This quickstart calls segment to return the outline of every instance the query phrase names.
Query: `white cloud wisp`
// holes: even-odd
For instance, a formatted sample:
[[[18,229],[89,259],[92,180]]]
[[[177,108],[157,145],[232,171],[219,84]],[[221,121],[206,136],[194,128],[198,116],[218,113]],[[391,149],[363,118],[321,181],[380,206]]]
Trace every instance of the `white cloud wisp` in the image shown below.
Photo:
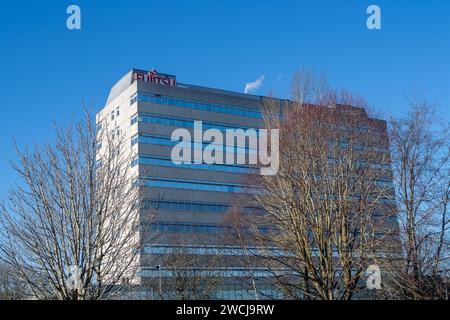
[[[246,94],[254,91],[259,88],[262,84],[263,80],[265,79],[265,75],[260,76],[258,79],[253,82],[250,82],[245,85],[245,87],[244,91]]]

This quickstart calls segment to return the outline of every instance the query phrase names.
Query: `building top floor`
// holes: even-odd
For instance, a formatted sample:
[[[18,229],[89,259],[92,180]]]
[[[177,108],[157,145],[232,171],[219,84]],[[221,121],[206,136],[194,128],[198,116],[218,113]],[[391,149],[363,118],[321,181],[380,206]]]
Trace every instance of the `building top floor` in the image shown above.
[[[149,71],[140,69],[132,68],[118,81],[113,86],[110,91],[105,107],[97,115],[98,119],[103,118],[100,114],[104,113],[109,114],[111,110],[124,103],[131,104],[130,98],[138,93],[150,93],[155,96],[169,97],[174,98],[184,99],[188,101],[199,101],[209,103],[225,105],[253,110],[259,110],[264,103],[268,101],[275,101],[282,104],[295,103],[287,99],[279,99],[267,96],[255,95],[189,84],[178,82],[175,75],[161,73],[153,69]],[[369,125],[372,123],[384,129],[386,128],[386,124],[384,120],[376,119],[369,116],[364,108],[352,106],[338,105],[336,106],[345,113],[357,115],[368,120]]]

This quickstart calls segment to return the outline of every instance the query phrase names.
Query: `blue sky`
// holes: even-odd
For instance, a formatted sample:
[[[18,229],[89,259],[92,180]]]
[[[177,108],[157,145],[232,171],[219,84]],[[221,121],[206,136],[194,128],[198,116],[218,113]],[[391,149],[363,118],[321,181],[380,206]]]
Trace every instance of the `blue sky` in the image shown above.
[[[243,92],[245,84],[265,75],[263,85],[254,93],[263,94],[273,91],[281,96],[288,96],[291,76],[300,66],[326,72],[332,85],[347,88],[364,96],[386,116],[390,113],[398,116],[404,109],[403,94],[416,90],[440,105],[438,109],[444,119],[450,120],[450,1],[377,1],[342,0],[338,1],[275,1],[199,0],[159,1],[48,0],[44,1],[0,1],[0,78],[2,118],[0,129],[0,195],[5,193],[16,177],[10,166],[10,161],[16,159],[11,139],[15,138],[20,146],[48,141],[53,138],[52,123],[64,124],[80,113],[82,98],[97,110],[104,105],[110,86],[132,67],[147,69],[154,67],[161,72],[176,74],[178,81]],[[369,31],[366,27],[366,8],[371,4],[380,5],[382,12],[382,31]],[[70,32],[66,27],[66,9],[72,3],[81,7],[82,30]]]

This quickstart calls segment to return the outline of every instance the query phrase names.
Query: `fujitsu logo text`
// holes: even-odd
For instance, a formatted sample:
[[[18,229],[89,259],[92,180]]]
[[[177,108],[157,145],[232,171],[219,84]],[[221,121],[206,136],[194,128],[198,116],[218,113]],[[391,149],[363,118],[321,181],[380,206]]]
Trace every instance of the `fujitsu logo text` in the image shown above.
[[[161,84],[169,86],[176,86],[176,77],[174,76],[159,73],[155,70],[154,69],[151,71],[146,73],[144,72],[135,72],[132,77],[136,80],[138,80],[152,83]]]

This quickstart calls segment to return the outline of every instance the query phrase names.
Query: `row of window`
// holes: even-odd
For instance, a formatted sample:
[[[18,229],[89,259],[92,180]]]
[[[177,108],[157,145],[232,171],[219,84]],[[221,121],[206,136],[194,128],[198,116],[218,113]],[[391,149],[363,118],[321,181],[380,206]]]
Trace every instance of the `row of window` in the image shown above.
[[[211,294],[211,299],[216,300],[244,300],[267,299],[283,299],[283,295],[281,291],[277,290],[276,287],[268,285],[258,285],[256,294],[254,289],[242,289],[242,285],[236,285],[232,286],[228,285],[219,287],[225,289],[214,290]],[[149,300],[160,299],[160,298],[157,292],[160,290],[156,287],[148,290],[135,293],[132,297],[133,300]],[[180,292],[164,287],[162,295],[163,295],[164,299],[173,300],[180,299]],[[190,291],[186,290],[185,293]]]
[[[131,104],[137,101],[140,102],[152,103],[157,104],[168,105],[205,111],[222,113],[241,116],[245,117],[262,118],[261,112],[258,110],[253,110],[242,107],[218,104],[207,103],[195,101],[191,101],[183,99],[145,93],[139,93],[131,98]]]
[[[257,284],[256,286],[257,292],[253,288],[249,289],[245,289],[241,284],[237,285],[230,285],[221,285],[219,290],[214,290],[211,294],[211,299],[218,300],[241,300],[270,299],[283,299],[283,294],[272,285],[264,284]],[[160,288],[156,287],[147,289],[147,290],[135,293],[132,299],[149,300],[160,299],[158,293]],[[175,300],[180,299],[180,292],[175,290],[171,290],[169,286],[165,286],[162,290],[164,299]]]
[[[392,224],[396,224],[398,223],[398,219],[397,215],[386,215],[386,214],[382,212],[383,213],[375,213],[371,216],[374,218],[380,220],[385,221],[388,223]]]
[[[243,185],[230,184],[203,182],[188,180],[170,179],[166,179],[151,177],[143,178],[145,186],[150,187],[172,188],[179,189],[184,189],[204,191],[222,192],[226,192],[241,193],[248,191]]]
[[[245,248],[233,246],[182,246],[160,245],[152,245],[144,247],[144,252],[148,254],[174,254],[197,255],[211,255],[234,256],[247,256],[247,255],[263,257],[291,257],[295,256],[295,253],[273,247],[268,248],[248,247]],[[313,249],[311,254],[314,256],[318,256],[322,253],[317,249]],[[339,253],[337,249],[333,249],[332,252],[333,257],[340,257]],[[378,238],[382,238],[385,234],[381,232],[377,232],[375,236]],[[263,232],[270,230],[267,227]]]
[[[355,160],[356,164],[359,168],[364,168],[369,167],[373,169],[380,170],[390,170],[392,165],[388,162],[379,163],[367,162],[363,160]],[[337,159],[329,155],[328,159],[328,163],[331,165],[338,165],[339,163],[339,159]]]
[[[145,246],[144,252],[150,254],[176,254],[199,255],[214,255],[237,256],[251,255],[264,256],[287,256],[290,254],[280,249],[274,248],[261,249],[263,248],[252,247],[246,248],[230,246],[180,246],[158,245]]]
[[[145,277],[157,278],[162,277],[175,277],[182,273],[191,274],[192,276],[211,277],[247,277],[251,276],[255,278],[259,278],[279,276],[283,275],[292,274],[292,270],[286,269],[271,270],[264,268],[256,268],[250,269],[238,267],[233,267],[227,268],[213,268],[209,269],[205,268],[193,268],[179,269],[175,270],[167,269],[162,268],[161,270],[156,269],[143,269],[140,276]]]
[[[158,232],[175,233],[229,233],[232,231],[232,227],[223,225],[211,224],[198,224],[194,223],[174,222],[159,221],[159,222],[152,223],[149,227],[150,231]],[[257,229],[262,233],[268,233],[271,229],[267,227],[261,227]]]
[[[281,291],[276,289],[276,287],[269,285],[257,285],[257,295],[254,289],[249,289],[247,290],[243,289],[239,289],[239,287],[228,289],[230,290],[221,289],[223,290],[218,290],[214,292],[214,298],[220,300],[241,300],[266,299],[283,299],[283,295]]]
[[[138,122],[149,123],[163,125],[178,127],[190,128],[194,128],[194,119],[180,118],[166,117],[164,116],[145,113],[140,113],[131,117],[131,126]],[[258,131],[253,128],[242,126],[237,127],[232,125],[215,123],[211,122],[202,122],[202,129],[216,129],[224,131],[228,129],[236,130],[237,129],[247,130],[248,129],[252,129],[254,130],[249,130],[248,135],[257,135]]]
[[[391,180],[376,179],[375,182],[379,187],[384,188],[394,189],[393,181]]]
[[[186,169],[201,170],[220,171],[234,173],[254,173],[256,169],[244,166],[235,165],[219,164],[214,164],[198,163],[200,164],[192,163],[186,163],[176,164],[170,159],[160,158],[145,156],[139,156],[131,162],[133,167],[138,164],[145,165],[153,165],[158,166],[179,168]]]
[[[230,209],[230,205],[214,203],[187,202],[179,201],[150,201],[152,200],[146,202],[145,207],[152,208],[156,208],[164,210],[185,211],[198,212],[202,212],[202,213],[206,212],[225,213]]]
[[[235,193],[243,193],[252,191],[243,185],[233,184],[229,184],[214,182],[209,182],[189,180],[173,179],[164,178],[148,177],[142,177],[145,186],[150,187],[170,188],[181,189],[195,190],[204,191]],[[385,204],[395,204],[395,199],[386,197],[381,197],[383,198],[378,199],[378,203]],[[354,195],[350,197],[358,200],[360,196]]]
[[[115,111],[114,109],[111,113],[111,121],[112,121],[116,118],[114,117],[119,117],[120,113],[120,107],[117,107]]]
[[[352,142],[352,149],[356,151],[372,151],[383,152],[387,152],[390,150],[386,147],[366,144],[356,142]],[[347,139],[342,139],[339,144],[341,148],[345,149],[349,147],[349,143]],[[334,144],[334,141],[330,142]]]
[[[150,225],[149,228],[150,231],[158,232],[179,233],[221,233],[230,232],[232,227],[228,226],[218,225],[198,224],[186,223],[168,222],[155,222]]]
[[[173,146],[178,145],[182,147],[190,147],[195,149],[199,143],[202,143],[202,149],[210,145],[214,145],[214,142],[210,143],[206,142],[198,142],[194,140],[194,143],[187,141],[173,141],[168,137],[164,137],[152,135],[144,134],[140,134],[133,137],[132,136],[131,143],[132,146],[138,143],[148,144],[155,145]],[[257,153],[257,149],[249,147],[247,143],[245,147],[240,147],[236,145],[233,147],[227,145],[223,146],[221,144],[217,144],[218,147],[222,147],[224,150],[224,152],[233,152],[238,153],[253,154]]]

